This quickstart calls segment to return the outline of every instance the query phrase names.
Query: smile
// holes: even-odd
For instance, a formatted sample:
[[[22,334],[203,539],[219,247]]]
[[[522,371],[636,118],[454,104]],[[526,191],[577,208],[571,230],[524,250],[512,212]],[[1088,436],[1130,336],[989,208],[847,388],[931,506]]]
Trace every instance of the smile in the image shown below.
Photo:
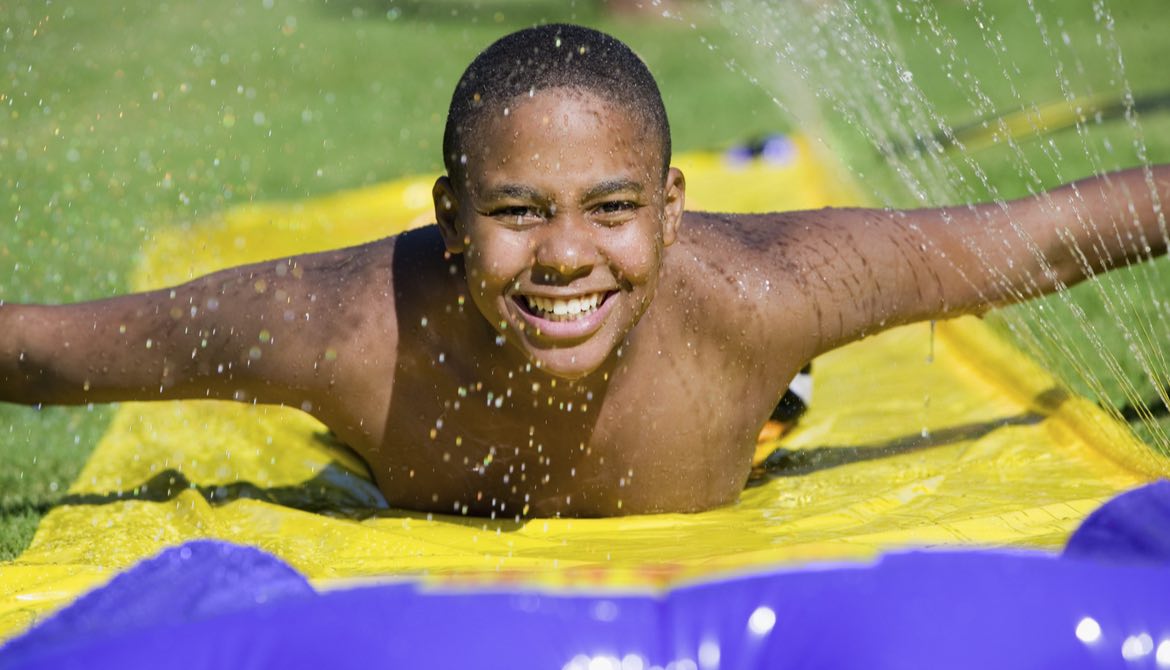
[[[525,330],[530,336],[546,343],[562,346],[590,337],[600,329],[617,301],[612,299],[618,291],[599,291],[569,296],[540,296],[528,294],[516,294],[512,296],[518,315],[526,324]]]
[[[532,314],[546,320],[559,322],[576,320],[584,317],[597,310],[606,297],[605,293],[598,292],[569,298],[553,298],[529,295],[522,296],[522,303]]]

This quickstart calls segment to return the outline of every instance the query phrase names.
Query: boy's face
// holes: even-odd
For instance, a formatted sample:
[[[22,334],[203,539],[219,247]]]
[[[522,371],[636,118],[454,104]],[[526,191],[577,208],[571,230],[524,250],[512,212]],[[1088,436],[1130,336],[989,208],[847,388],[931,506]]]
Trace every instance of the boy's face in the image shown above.
[[[436,214],[450,252],[463,254],[470,294],[479,310],[508,341],[549,374],[576,379],[598,369],[624,339],[648,307],[655,291],[664,247],[673,243],[683,208],[683,175],[672,168],[663,180],[661,149],[637,117],[593,94],[570,89],[551,89],[514,99],[505,109],[481,121],[477,141],[469,142],[462,185],[440,179],[435,188]]]

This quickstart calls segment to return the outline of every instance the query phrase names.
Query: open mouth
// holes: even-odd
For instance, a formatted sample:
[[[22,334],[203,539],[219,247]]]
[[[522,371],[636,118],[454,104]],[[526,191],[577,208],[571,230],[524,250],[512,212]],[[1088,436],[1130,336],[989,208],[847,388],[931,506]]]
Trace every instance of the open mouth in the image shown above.
[[[559,322],[574,321],[585,318],[594,313],[601,307],[613,292],[597,292],[571,297],[557,298],[528,295],[516,295],[516,302],[528,313],[546,321]]]

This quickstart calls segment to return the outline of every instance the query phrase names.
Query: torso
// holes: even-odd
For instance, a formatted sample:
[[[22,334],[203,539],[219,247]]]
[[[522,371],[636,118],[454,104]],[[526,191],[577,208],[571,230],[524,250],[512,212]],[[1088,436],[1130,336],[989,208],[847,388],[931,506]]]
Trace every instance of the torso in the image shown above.
[[[569,515],[592,516],[669,511],[695,511],[734,501],[746,481],[757,434],[791,375],[804,363],[804,352],[794,346],[788,360],[760,359],[762,349],[775,350],[776,332],[760,333],[760,312],[737,301],[762,300],[761,292],[786,288],[761,285],[756,277],[736,273],[738,249],[733,241],[711,240],[716,223],[690,215],[694,230],[669,249],[657,297],[608,369],[571,384],[531,369],[507,345],[495,346],[493,331],[469,300],[459,301],[465,280],[444,260],[438,236],[427,229],[397,238],[394,267],[396,332],[383,341],[396,343],[397,353],[374,358],[396,361],[393,371],[375,366],[354,370],[359,376],[390,375],[392,384],[364,379],[362,402],[332,412],[345,415],[341,434],[365,459],[391,505],[418,510],[497,517]]]

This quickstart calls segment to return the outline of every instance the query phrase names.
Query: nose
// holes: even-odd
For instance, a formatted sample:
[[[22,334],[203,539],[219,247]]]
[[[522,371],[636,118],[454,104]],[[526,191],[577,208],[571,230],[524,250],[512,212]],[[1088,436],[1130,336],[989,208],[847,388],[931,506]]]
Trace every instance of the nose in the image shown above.
[[[597,260],[598,254],[589,223],[576,216],[563,216],[542,230],[539,238],[535,242],[534,256],[535,260],[534,272],[536,281],[552,283],[565,283],[589,274]]]

